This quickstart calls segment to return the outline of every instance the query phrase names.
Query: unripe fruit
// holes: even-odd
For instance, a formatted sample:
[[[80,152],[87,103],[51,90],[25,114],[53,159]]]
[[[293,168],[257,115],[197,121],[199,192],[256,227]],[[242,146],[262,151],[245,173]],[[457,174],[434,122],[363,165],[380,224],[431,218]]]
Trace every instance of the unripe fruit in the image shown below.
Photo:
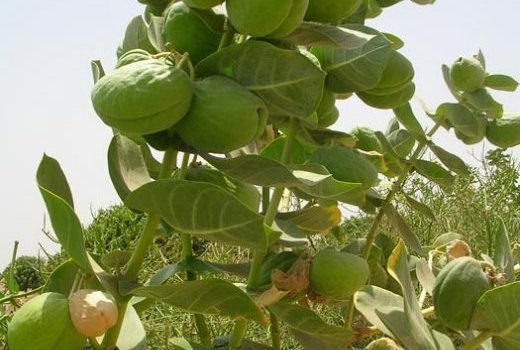
[[[487,123],[486,135],[486,139],[492,144],[496,146],[504,148],[508,148],[520,145],[520,116],[515,116],[517,117],[512,117],[497,119],[491,121]]]
[[[224,2],[224,0],[183,0],[184,3],[189,6],[195,8],[204,9],[208,9],[220,4]]]
[[[369,276],[369,267],[367,261],[356,255],[330,249],[325,249],[318,252],[312,260],[310,270],[310,287],[311,291],[322,297],[334,300],[346,300],[351,296],[365,284]]]
[[[268,115],[267,107],[261,99],[233,80],[222,76],[213,76],[194,83],[195,97],[189,111],[184,119],[176,125],[176,130],[183,141],[199,151],[213,153],[225,153],[243,147],[256,139],[264,131]]]
[[[78,332],[88,337],[97,337],[103,335],[107,329],[115,325],[118,319],[118,311],[117,306],[113,298],[110,294],[100,291],[85,289],[81,289],[72,294],[69,299],[69,305],[70,317],[74,326]]]
[[[306,20],[311,21],[336,24],[356,11],[363,1],[360,0],[309,0],[308,8],[305,17]]]
[[[486,74],[485,70],[481,63],[477,59],[472,57],[468,58],[459,57],[452,65],[449,72],[450,78],[453,85],[456,89],[465,92],[470,92],[478,89],[484,86],[484,82]]]
[[[432,295],[436,315],[448,326],[456,330],[465,330],[469,329],[474,309],[480,296],[491,287],[487,277],[478,261],[470,257],[461,257],[451,261],[445,265],[436,278]]]
[[[60,293],[45,293],[35,297],[23,305],[14,315],[9,325],[7,337],[8,341],[9,349],[14,350],[83,350],[86,342],[86,337],[76,331],[69,315],[69,307],[67,297],[61,294]]]
[[[165,11],[162,35],[165,44],[175,50],[181,53],[187,52],[193,64],[197,64],[201,60],[217,50],[220,42],[221,34],[213,31],[194,10],[190,9],[184,2],[177,2],[172,5]],[[215,14],[212,10],[208,10],[203,13],[209,18],[217,20],[219,15]]]
[[[106,125],[119,129],[123,133],[143,135],[153,133],[170,128],[184,116],[190,107],[192,95],[193,94],[191,80],[185,72],[162,60],[150,59],[129,64],[115,70],[101,78],[94,86],[91,97],[94,109]]]

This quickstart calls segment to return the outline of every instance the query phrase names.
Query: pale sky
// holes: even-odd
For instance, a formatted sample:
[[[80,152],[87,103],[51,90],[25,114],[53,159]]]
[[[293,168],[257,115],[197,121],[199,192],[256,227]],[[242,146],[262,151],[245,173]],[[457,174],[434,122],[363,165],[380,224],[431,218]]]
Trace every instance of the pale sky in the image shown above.
[[[120,0],[59,1],[55,0],[39,1],[27,0],[22,3],[14,1],[5,2],[0,13],[0,30],[3,34],[0,49],[0,162],[0,269],[10,260],[12,245],[15,240],[20,241],[19,254],[37,255],[39,242],[52,252],[57,250],[41,232],[46,211],[35,181],[36,170],[43,153],[58,159],[67,177],[73,193],[76,211],[85,226],[92,220],[91,212],[118,203],[118,198],[110,183],[106,162],[106,154],[111,135],[110,129],[103,124],[93,111],[90,100],[92,81],[89,61],[93,59],[100,59],[108,71],[115,65],[115,52],[128,22],[145,8],[136,1]],[[507,74],[520,79],[520,42],[518,24],[520,0],[439,0],[432,6],[420,6],[405,0],[366,24],[381,31],[393,33],[405,41],[405,46],[401,51],[413,62],[415,69],[416,94],[432,108],[443,102],[454,101],[444,85],[440,71],[441,64],[450,63],[460,56],[468,56],[481,49],[485,54],[489,72]],[[340,103],[341,117],[334,129],[347,131],[360,124],[383,130],[392,114],[365,107],[353,98]],[[472,149],[455,140],[454,135],[443,132],[435,139],[448,149],[472,161],[471,153],[481,154],[482,143]],[[493,93],[504,105],[507,114],[520,114],[520,92],[510,93]],[[515,155],[520,160],[520,147],[516,147]],[[47,230],[51,226],[47,219]]]

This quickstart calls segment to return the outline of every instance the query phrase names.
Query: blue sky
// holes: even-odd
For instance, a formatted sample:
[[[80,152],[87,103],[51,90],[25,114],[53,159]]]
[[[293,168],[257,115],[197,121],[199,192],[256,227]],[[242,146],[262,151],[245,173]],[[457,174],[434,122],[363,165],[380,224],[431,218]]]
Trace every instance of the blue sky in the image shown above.
[[[93,59],[100,59],[108,71],[115,63],[115,51],[131,18],[141,13],[144,7],[136,1],[120,0],[59,1],[53,0],[41,1],[27,0],[22,3],[13,1],[3,3],[0,15],[0,29],[3,34],[0,49],[0,127],[2,134],[0,141],[0,217],[1,221],[0,268],[9,262],[13,240],[20,240],[19,253],[36,255],[38,251],[38,242],[51,251],[56,249],[41,232],[46,212],[35,182],[36,168],[44,152],[59,160],[72,188],[77,213],[85,225],[91,221],[91,213],[118,202],[118,198],[110,183],[106,163],[106,150],[112,134],[93,112],[90,101],[92,79],[89,62]],[[460,56],[470,55],[481,49],[487,58],[489,72],[507,74],[520,79],[520,42],[517,28],[520,0],[439,0],[432,6],[419,6],[408,0],[404,0],[367,24],[379,30],[397,35],[407,44],[401,51],[415,64],[417,95],[431,107],[436,107],[441,102],[453,100],[444,86],[440,72],[441,63],[450,63]],[[340,102],[341,118],[334,128],[347,131],[357,125],[362,124],[383,130],[392,114],[366,107],[354,99]],[[480,154],[483,146],[464,147],[450,134],[443,132],[435,140],[471,162],[471,153]],[[505,105],[506,113],[520,114],[520,95],[516,92],[494,94]],[[51,229],[47,219],[46,229]],[[515,153],[520,159],[518,147]]]

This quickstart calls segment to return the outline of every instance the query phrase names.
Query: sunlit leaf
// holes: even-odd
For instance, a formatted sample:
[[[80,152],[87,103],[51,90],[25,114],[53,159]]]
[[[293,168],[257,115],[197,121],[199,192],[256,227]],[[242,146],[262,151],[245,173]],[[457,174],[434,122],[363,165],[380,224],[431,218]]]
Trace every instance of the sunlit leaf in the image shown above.
[[[187,233],[230,244],[260,249],[264,249],[266,245],[266,239],[262,216],[251,210],[230,193],[213,184],[172,179],[154,181],[141,187],[127,196],[125,202],[130,208],[159,215],[170,225],[180,232]]]
[[[192,313],[206,314],[223,316],[235,319],[244,319],[251,320],[260,324],[265,324],[264,316],[261,310],[248,295],[244,293],[241,289],[226,281],[217,279],[206,279],[159,286],[145,286],[136,288],[131,291],[131,295],[152,298]]]
[[[44,154],[37,170],[36,178],[39,186],[54,194],[62,199],[72,208],[74,208],[73,199],[71,191],[65,175],[62,170],[57,160]]]

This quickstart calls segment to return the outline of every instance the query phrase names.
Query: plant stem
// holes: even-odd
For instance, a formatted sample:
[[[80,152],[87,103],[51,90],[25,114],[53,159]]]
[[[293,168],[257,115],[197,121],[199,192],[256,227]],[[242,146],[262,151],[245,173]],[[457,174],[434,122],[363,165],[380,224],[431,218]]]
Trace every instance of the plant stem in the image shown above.
[[[264,220],[264,226],[271,227],[275,219],[282,196],[284,191],[284,187],[276,187],[274,190],[265,213]],[[253,289],[257,287],[257,286],[264,257],[266,252],[263,250],[254,250],[252,264],[249,273],[247,287]],[[289,130],[286,135],[281,161],[282,164],[287,164],[290,158],[291,153],[296,133],[298,122],[296,119],[291,117]],[[229,349],[240,349],[242,341],[245,335],[247,328],[247,320],[238,320],[235,324],[233,331],[230,337],[229,344]]]
[[[136,280],[148,251],[155,237],[157,227],[160,222],[160,217],[155,214],[149,214],[146,223],[131,257],[124,275],[125,279],[130,280]],[[130,296],[115,296],[118,309],[118,320],[116,324],[106,332],[105,336],[102,343],[102,348],[109,350],[115,349],[128,303]],[[176,165],[177,151],[169,147],[165,152],[163,156],[163,160],[159,174],[157,179],[164,179],[170,177]]]
[[[270,313],[270,318],[271,324],[270,329],[271,341],[271,345],[273,350],[281,350],[280,330],[279,325],[279,321],[277,317],[272,313]]]
[[[482,331],[480,334],[471,341],[470,342],[465,344],[461,349],[462,350],[473,350],[478,349],[480,345],[490,337],[494,334],[490,331]]]
[[[45,286],[41,286],[33,290],[22,293],[15,294],[4,297],[0,299],[0,305],[5,303],[10,302],[16,299],[21,298],[32,295],[33,294],[39,293],[44,287]]]

